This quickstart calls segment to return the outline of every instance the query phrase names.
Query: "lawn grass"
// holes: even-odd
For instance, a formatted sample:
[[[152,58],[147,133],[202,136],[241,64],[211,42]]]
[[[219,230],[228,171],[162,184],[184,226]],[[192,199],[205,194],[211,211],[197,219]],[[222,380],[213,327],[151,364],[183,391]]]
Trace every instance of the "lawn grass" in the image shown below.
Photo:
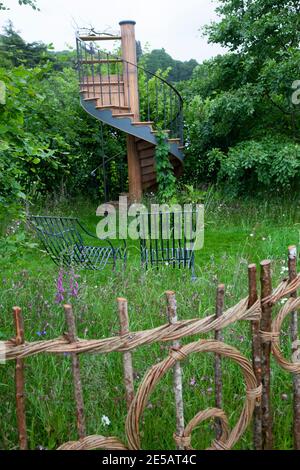
[[[128,264],[125,273],[121,268],[114,273],[107,269],[101,273],[84,271],[80,272],[78,298],[72,300],[77,321],[78,335],[82,338],[102,338],[118,334],[118,318],[115,298],[122,296],[128,299],[131,330],[142,330],[166,323],[164,291],[171,289],[176,291],[179,319],[203,317],[214,312],[215,292],[218,283],[223,282],[226,286],[226,307],[232,306],[241,298],[247,295],[247,264],[271,258],[274,287],[285,274],[287,245],[293,244],[299,245],[300,209],[298,200],[268,201],[262,204],[254,200],[226,202],[211,192],[206,199],[205,241],[204,248],[196,254],[196,282],[192,282],[188,271],[164,267],[158,271],[141,269],[137,242],[129,242]],[[36,249],[19,249],[17,254],[0,260],[0,340],[14,336],[13,321],[11,311],[14,305],[22,306],[25,322],[25,334],[28,341],[38,340],[37,332],[46,330],[45,339],[55,338],[66,330],[62,306],[54,303],[58,269],[43,251]],[[68,356],[40,355],[26,360],[27,425],[30,448],[43,447],[53,449],[64,442],[77,439],[70,361]],[[122,356],[118,352],[105,355],[81,355],[81,365],[88,434],[114,435],[125,442],[124,428],[126,408],[122,374]],[[175,429],[175,416],[171,372],[159,384],[151,396],[141,424],[142,449],[173,449],[174,445],[172,436]],[[200,410],[214,405],[213,358],[211,354],[191,356],[183,365],[185,415],[186,423]],[[292,449],[292,377],[277,367],[272,358],[272,400],[276,449]],[[17,449],[17,441],[14,388],[14,362],[0,366],[0,413],[2,425],[0,431],[0,449]],[[243,406],[244,388],[241,372],[230,360],[223,360],[224,407],[232,427],[235,423]],[[78,216],[93,231],[98,220],[95,215],[96,205],[81,199],[48,205],[35,211]],[[140,347],[133,355],[136,388],[150,366],[167,356],[167,344]],[[224,330],[224,341],[236,347],[250,359],[249,323],[243,321]],[[193,435],[192,444],[199,449],[209,445],[214,435],[212,422],[204,422]],[[252,436],[250,428],[235,447],[238,449],[252,449]],[[282,335],[287,358],[290,350],[289,336]],[[103,415],[109,416],[111,424],[105,427],[101,420]],[[288,331],[288,321],[283,327]]]

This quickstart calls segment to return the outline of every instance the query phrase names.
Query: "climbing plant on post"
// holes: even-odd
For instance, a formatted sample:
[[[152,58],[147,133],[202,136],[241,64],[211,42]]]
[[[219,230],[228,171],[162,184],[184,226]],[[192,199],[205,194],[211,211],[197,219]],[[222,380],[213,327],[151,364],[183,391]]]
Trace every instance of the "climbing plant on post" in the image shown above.
[[[176,185],[176,178],[174,174],[172,165],[169,159],[169,146],[167,140],[167,134],[163,131],[159,131],[156,135],[157,144],[156,146],[155,155],[156,173],[158,188],[158,197],[161,202],[165,202],[171,199],[175,195]]]

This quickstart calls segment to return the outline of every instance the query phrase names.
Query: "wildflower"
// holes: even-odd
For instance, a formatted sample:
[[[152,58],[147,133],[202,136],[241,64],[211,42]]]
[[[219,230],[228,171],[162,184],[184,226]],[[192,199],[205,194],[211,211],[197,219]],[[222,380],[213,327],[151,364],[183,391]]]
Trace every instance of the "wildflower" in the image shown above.
[[[284,401],[288,400],[288,395],[286,393],[282,393],[281,395],[281,399]]]
[[[190,381],[190,385],[193,386],[197,385],[196,384],[196,380],[194,376]]]
[[[44,330],[39,331],[38,330],[36,334],[40,337],[43,336],[45,336],[47,332],[46,332],[45,328]]]
[[[262,241],[265,241],[266,239],[266,237],[262,237]]]
[[[109,426],[111,422],[110,423],[110,419],[106,416],[104,414],[101,419],[102,425],[105,426]]]
[[[79,287],[77,280],[76,279],[80,276],[76,275],[75,276],[74,270],[71,270],[69,274],[70,280],[70,296],[75,297],[75,299],[78,295]]]
[[[251,232],[250,237],[254,237],[254,234],[252,233]]]
[[[282,267],[280,273],[282,274],[288,271],[288,267]]]
[[[64,301],[64,296],[65,290],[63,286],[63,276],[64,274],[62,268],[59,272],[58,278],[57,281],[57,290],[55,300],[56,303],[60,303],[60,302]]]
[[[286,303],[288,299],[287,298],[283,298],[280,300],[280,304],[282,304],[282,305]]]

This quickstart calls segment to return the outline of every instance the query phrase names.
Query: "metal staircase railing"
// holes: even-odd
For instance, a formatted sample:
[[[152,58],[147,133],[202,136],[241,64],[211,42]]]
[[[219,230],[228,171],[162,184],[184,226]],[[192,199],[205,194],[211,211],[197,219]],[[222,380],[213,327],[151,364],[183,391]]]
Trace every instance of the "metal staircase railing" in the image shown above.
[[[97,44],[97,39],[93,40],[93,35],[89,34],[82,40],[78,33],[76,38],[77,48],[77,64],[80,86],[80,91],[84,93],[85,99],[97,99],[97,108],[102,109],[114,109],[118,116],[130,114],[130,96],[128,84],[128,75],[133,65],[138,71],[140,122],[152,123],[153,130],[167,130],[171,139],[179,139],[182,146],[183,142],[183,101],[181,96],[174,86],[158,75],[147,70],[141,66],[130,63],[115,55],[100,49]]]

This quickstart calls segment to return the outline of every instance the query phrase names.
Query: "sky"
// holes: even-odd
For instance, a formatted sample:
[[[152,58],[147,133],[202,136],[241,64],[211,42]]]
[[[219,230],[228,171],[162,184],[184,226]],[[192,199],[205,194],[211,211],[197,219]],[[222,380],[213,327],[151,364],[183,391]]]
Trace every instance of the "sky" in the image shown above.
[[[207,44],[207,38],[202,38],[199,29],[204,25],[218,18],[215,11],[217,0],[110,0],[37,0],[40,11],[35,11],[27,6],[18,6],[18,0],[3,0],[4,4],[9,7],[11,11],[0,11],[0,30],[11,19],[15,27],[27,42],[41,41],[47,44],[53,43],[55,50],[63,50],[70,46],[75,46],[74,34],[77,27],[91,27],[100,32],[118,32],[119,28],[118,23],[122,20],[136,20],[136,39],[141,41],[142,47],[148,43],[151,49],[164,48],[174,59],[183,60],[195,59],[200,62],[225,51],[218,45]]]

